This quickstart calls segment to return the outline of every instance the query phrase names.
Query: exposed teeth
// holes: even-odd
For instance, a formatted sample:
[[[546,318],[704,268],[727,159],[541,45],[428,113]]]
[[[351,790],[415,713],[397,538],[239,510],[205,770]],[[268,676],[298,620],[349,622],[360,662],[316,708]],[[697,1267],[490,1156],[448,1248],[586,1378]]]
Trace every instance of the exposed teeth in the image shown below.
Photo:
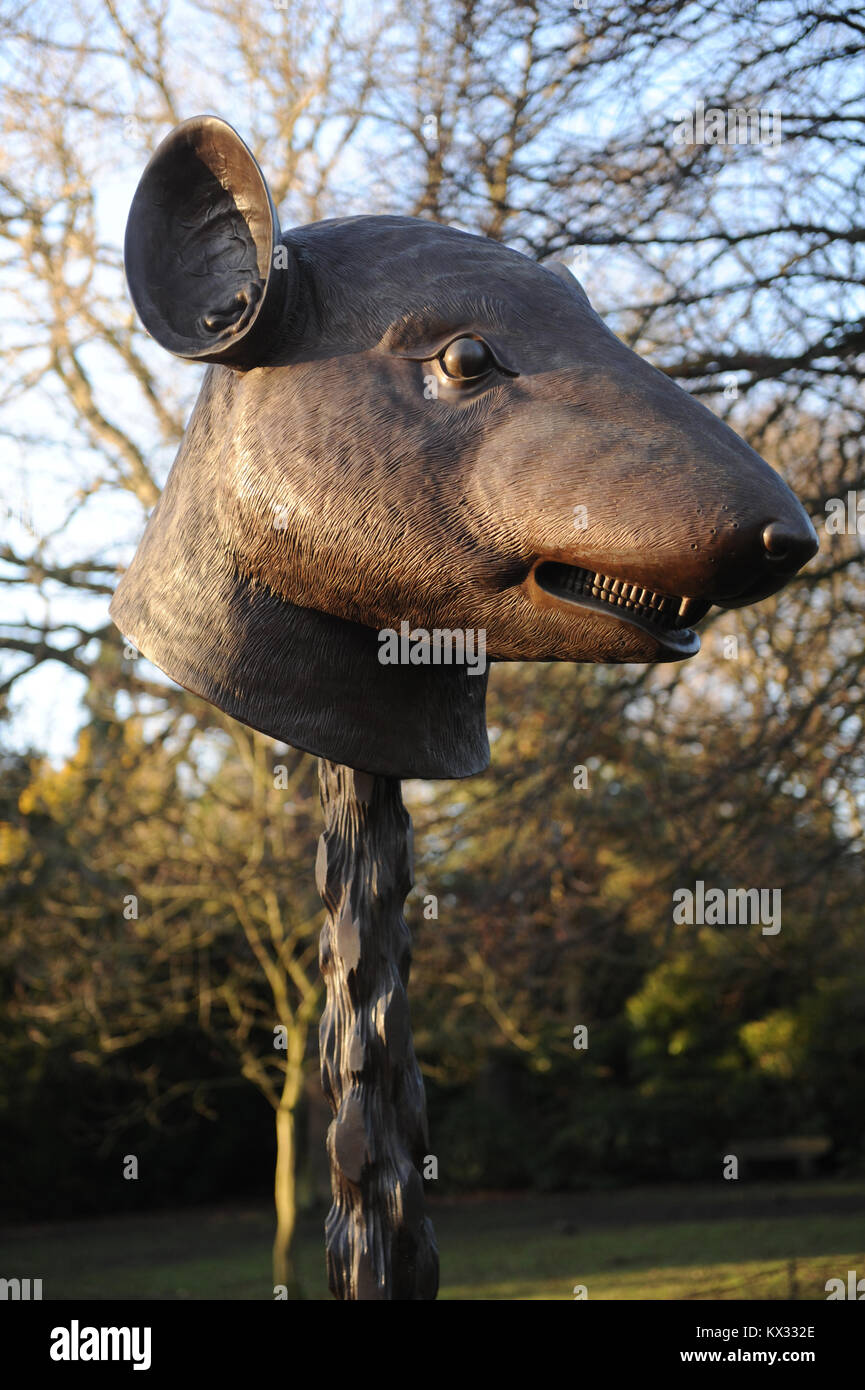
[[[546,562],[541,568],[545,574],[539,581],[546,587],[548,583],[552,592],[558,592],[575,597],[585,596],[617,606],[666,631],[685,628],[688,615],[694,614],[695,622],[699,620],[710,607],[705,601],[691,598],[678,598],[600,573],[556,562]]]

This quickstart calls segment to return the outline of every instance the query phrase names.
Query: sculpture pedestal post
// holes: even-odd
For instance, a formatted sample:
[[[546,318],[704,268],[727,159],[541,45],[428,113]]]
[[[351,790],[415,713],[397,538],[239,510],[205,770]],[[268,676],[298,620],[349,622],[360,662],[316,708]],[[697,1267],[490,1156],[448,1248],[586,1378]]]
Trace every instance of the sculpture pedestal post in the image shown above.
[[[318,844],[316,883],[328,913],[320,943],[320,963],[328,994],[320,1028],[322,1086],[335,1116],[327,1133],[334,1201],[325,1226],[330,1291],[340,1300],[390,1300],[435,1299],[438,1286],[438,1254],[431,1222],[425,1217],[420,1171],[428,1144],[424,1087],[413,1048],[406,991],[411,959],[411,937],[401,909],[412,882],[412,830],[397,778],[371,775],[320,758],[318,782],[326,826]]]

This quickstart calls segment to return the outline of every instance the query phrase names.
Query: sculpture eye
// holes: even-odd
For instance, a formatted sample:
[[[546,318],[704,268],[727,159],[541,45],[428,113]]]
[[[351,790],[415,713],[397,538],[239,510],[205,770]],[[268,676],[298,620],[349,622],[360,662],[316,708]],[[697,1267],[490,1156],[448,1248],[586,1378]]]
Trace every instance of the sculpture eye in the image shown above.
[[[453,379],[466,381],[480,378],[495,365],[495,359],[487,344],[480,339],[469,337],[461,337],[452,341],[439,355],[438,360],[446,376]]]

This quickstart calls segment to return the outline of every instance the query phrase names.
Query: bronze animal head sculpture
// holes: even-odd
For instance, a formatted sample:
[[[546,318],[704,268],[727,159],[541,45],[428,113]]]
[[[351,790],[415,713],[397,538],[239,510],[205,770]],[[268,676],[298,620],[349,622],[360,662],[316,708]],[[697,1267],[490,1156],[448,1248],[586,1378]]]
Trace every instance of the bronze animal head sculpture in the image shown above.
[[[460,777],[487,765],[484,663],[429,661],[435,633],[446,635],[492,660],[659,662],[689,658],[700,649],[695,627],[712,606],[748,605],[780,589],[817,550],[816,534],[804,510],[779,476],[722,421],[611,334],[565,267],[546,268],[496,242],[423,220],[385,215],[334,219],[282,233],[264,177],[239,135],[218,118],[203,116],[177,126],[151,158],[135,194],[125,241],[127,278],[142,321],[157,342],[181,358],[210,364],[173,470],[110,610],[119,628],[174,680],[256,729],[342,764],[393,776]],[[382,634],[402,641],[402,660],[383,662]]]

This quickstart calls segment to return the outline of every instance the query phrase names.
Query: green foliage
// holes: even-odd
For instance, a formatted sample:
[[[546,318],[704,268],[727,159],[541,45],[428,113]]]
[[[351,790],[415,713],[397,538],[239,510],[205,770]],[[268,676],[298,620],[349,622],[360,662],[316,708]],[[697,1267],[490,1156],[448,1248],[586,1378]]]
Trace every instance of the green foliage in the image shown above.
[[[275,788],[275,753],[246,731],[228,739],[175,727],[165,737],[145,741],[136,719],[114,720],[104,703],[99,715],[83,730],[73,755],[59,769],[38,758],[9,759],[0,812],[1,896],[15,905],[0,937],[3,1048],[0,1054],[0,1114],[7,1119],[0,1148],[0,1187],[18,1215],[118,1208],[219,1197],[227,1190],[261,1192],[272,1179],[272,1113],[281,1102],[296,1107],[317,1007],[317,899],[308,874],[302,839],[316,796],[307,759],[289,754],[290,795]],[[142,1177],[122,1182],[122,1154],[137,1154]],[[274,1024],[286,1025],[287,1048],[274,1048]],[[259,1135],[255,1163],[249,1162],[250,1135]],[[303,857],[303,874],[291,869],[297,853]]]

